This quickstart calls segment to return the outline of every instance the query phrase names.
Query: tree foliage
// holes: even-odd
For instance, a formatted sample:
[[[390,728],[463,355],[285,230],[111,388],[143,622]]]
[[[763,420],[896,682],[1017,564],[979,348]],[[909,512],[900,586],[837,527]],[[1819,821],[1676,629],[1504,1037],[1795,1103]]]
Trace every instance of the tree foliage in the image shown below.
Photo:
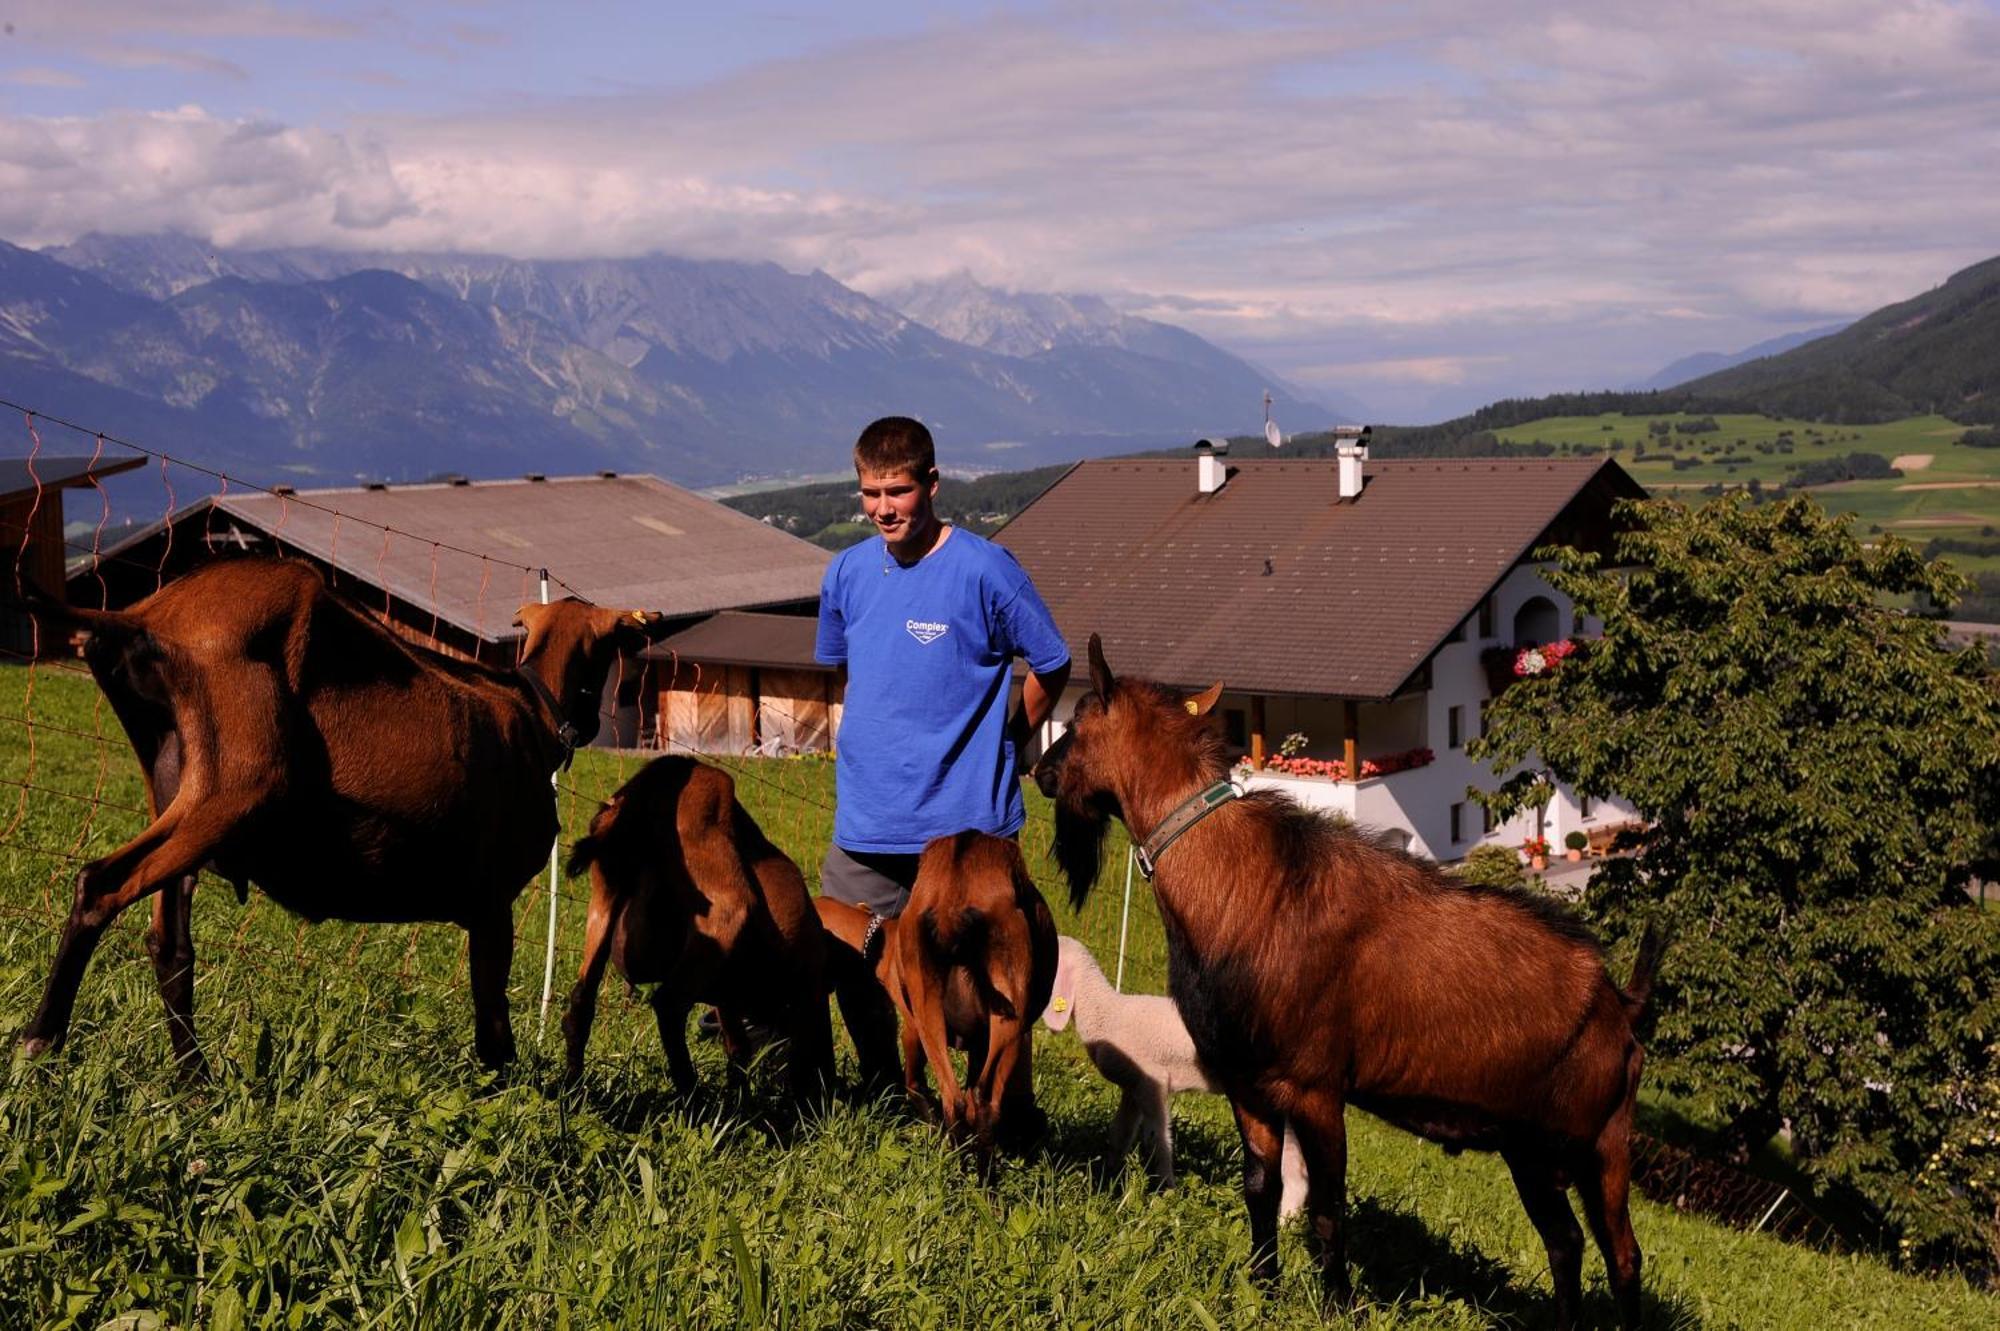
[[[1657,917],[1672,932],[1648,1077],[1711,1111],[1733,1145],[1748,1153],[1788,1126],[1794,1153],[1820,1181],[1860,1194],[1921,1258],[1975,1252],[1983,1241],[1948,1170],[1924,1168],[1944,1150],[1966,1105],[1951,1088],[1991,1084],[2000,968],[2000,912],[1983,911],[1965,890],[2000,813],[2000,689],[1978,652],[1947,649],[1936,625],[1888,608],[1886,598],[1917,592],[1946,603],[1961,579],[1892,536],[1869,548],[1807,497],[1756,506],[1731,498],[1696,509],[1657,499],[1622,506],[1613,559],[1552,549],[1549,582],[1604,631],[1551,674],[1519,683],[1494,702],[1474,753],[1503,769],[1530,760],[1586,794],[1627,798],[1652,827],[1637,855],[1608,861],[1590,881],[1585,908],[1615,937]],[[1501,805],[1524,800],[1531,772],[1502,787]]]

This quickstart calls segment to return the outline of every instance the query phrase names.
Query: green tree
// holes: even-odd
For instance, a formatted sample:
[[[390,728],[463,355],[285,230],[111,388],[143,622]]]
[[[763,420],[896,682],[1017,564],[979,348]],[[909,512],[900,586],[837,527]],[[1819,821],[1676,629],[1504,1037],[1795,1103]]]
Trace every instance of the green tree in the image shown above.
[[[1914,592],[1949,603],[1963,580],[1892,535],[1865,549],[1846,525],[1803,496],[1752,507],[1736,495],[1695,509],[1657,499],[1622,506],[1610,558],[1558,548],[1547,580],[1604,630],[1552,673],[1522,682],[1496,700],[1473,753],[1503,769],[1527,761],[1590,795],[1628,798],[1652,828],[1636,856],[1608,861],[1590,881],[1585,907],[1613,936],[1630,935],[1650,916],[1672,932],[1648,1077],[1711,1111],[1733,1149],[1748,1154],[1788,1126],[1795,1155],[1819,1180],[1860,1194],[1925,1257],[1976,1252],[1984,1237],[1963,1223],[1939,1171],[1926,1172],[1966,1105],[1950,1088],[1989,1082],[1999,1008],[2000,914],[1980,909],[1965,889],[2000,812],[2000,689],[1978,652],[1948,650],[1935,626],[1884,604]],[[1505,783],[1495,803],[1508,810],[1526,803],[1536,770]]]

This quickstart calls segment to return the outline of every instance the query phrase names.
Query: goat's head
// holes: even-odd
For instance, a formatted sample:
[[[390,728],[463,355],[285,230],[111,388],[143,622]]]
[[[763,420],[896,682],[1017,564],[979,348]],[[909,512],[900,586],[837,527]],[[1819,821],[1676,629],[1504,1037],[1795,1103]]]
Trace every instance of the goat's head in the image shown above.
[[[520,667],[534,671],[558,700],[564,720],[575,730],[578,744],[588,743],[598,732],[600,700],[605,681],[622,653],[638,651],[665,634],[667,618],[656,612],[600,608],[573,596],[549,604],[529,603],[517,609],[514,624],[527,629],[520,653]]]
[[[1088,650],[1091,690],[1077,702],[1068,728],[1035,765],[1032,774],[1040,790],[1054,801],[1055,831],[1053,853],[1069,884],[1072,903],[1080,908],[1098,875],[1107,820],[1114,816],[1124,819],[1127,801],[1164,783],[1186,783],[1224,765],[1220,742],[1207,718],[1221,695],[1221,683],[1187,696],[1142,680],[1116,680],[1106,662],[1099,636],[1092,634]]]

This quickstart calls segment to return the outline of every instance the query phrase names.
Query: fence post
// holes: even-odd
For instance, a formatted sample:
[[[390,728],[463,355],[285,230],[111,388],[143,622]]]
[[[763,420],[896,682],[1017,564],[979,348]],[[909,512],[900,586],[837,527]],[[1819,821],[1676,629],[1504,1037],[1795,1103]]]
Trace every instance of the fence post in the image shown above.
[[[1132,886],[1134,851],[1128,846],[1128,851],[1116,971],[1114,986],[1116,991],[1121,992],[1126,959],[1126,949]]]
[[[552,988],[556,941],[559,875],[560,811],[558,784],[559,769],[551,774],[552,801],[557,804],[558,830],[550,849],[548,880],[548,912],[545,951],[545,970],[537,1022],[537,1040],[542,1039]],[[549,571],[543,567],[540,571],[539,595],[541,604],[547,605],[550,600]]]

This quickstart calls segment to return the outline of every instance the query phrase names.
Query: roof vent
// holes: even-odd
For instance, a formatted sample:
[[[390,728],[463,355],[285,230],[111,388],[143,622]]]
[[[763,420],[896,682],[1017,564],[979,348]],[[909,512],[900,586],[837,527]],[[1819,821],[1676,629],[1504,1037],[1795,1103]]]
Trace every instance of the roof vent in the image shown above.
[[[546,474],[540,473],[528,473],[523,477],[527,482],[536,483],[546,482]]]
[[[385,491],[389,489],[389,484],[385,481],[370,481],[365,483],[364,488],[369,491]]]
[[[1335,437],[1338,472],[1339,498],[1341,502],[1354,502],[1361,496],[1364,486],[1364,465],[1368,457],[1368,446],[1373,427],[1365,426],[1337,426],[1331,431]]]
[[[455,487],[464,487],[469,486],[471,482],[467,477],[460,475],[454,475],[449,480],[448,485]]]
[[[1208,494],[1216,492],[1227,482],[1227,470],[1222,460],[1228,451],[1228,442],[1225,438],[1205,437],[1195,442],[1194,449],[1197,460],[1197,481],[1199,494]]]
[[[597,474],[598,478],[607,480],[618,478],[619,473],[614,470],[600,470]]]
[[[274,494],[280,496],[290,496],[296,494],[296,488],[289,484],[280,483],[272,486],[270,491]]]

